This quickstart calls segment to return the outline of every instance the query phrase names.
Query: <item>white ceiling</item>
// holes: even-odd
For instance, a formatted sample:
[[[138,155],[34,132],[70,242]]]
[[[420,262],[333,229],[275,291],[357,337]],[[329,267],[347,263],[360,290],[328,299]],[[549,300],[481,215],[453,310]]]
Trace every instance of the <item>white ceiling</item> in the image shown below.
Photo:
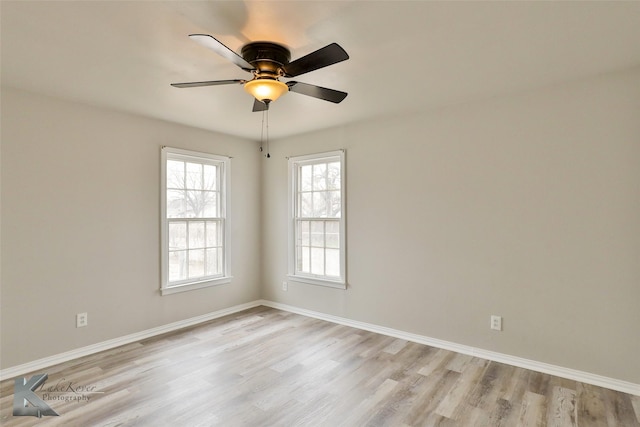
[[[293,60],[335,41],[349,53],[350,60],[300,76],[296,80],[349,92],[349,96],[338,105],[291,92],[270,106],[270,138],[277,138],[372,118],[429,109],[539,88],[593,75],[640,66],[640,2],[494,2],[304,1],[166,2],[156,1],[16,2],[0,1],[2,84],[95,105],[176,122],[256,140],[260,137],[261,113],[251,113],[252,99],[239,85],[179,89],[168,86],[174,82],[248,78],[247,73],[188,38],[188,33],[210,33],[236,52],[248,41],[265,40],[282,43],[291,49]]]

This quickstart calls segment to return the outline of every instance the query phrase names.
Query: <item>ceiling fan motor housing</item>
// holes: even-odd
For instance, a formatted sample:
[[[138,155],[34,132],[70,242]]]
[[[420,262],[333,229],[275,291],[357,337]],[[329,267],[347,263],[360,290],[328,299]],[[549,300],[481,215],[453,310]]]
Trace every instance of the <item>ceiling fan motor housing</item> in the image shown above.
[[[291,55],[289,50],[285,47],[276,43],[266,42],[252,42],[242,47],[241,52],[243,58],[255,67],[257,76],[267,76],[276,78],[282,75],[282,67],[290,62]]]

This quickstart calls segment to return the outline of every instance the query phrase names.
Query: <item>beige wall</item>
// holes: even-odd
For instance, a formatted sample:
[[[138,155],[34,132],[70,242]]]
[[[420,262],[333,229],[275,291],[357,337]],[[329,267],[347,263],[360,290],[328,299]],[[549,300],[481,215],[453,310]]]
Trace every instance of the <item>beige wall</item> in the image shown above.
[[[385,118],[271,143],[272,160],[263,165],[263,294],[266,299],[493,351],[633,382],[640,383],[640,156],[640,70],[605,76],[516,96],[401,117]],[[290,282],[288,292],[280,290],[287,271],[286,157],[341,148],[347,149],[348,287],[346,291]],[[490,314],[504,316],[504,332],[489,330]]]
[[[1,367],[6,368],[88,345],[255,300],[260,297],[260,193],[259,179],[261,158],[255,143],[231,137],[149,119],[89,107],[2,88],[2,262]],[[232,156],[232,284],[161,297],[159,293],[160,252],[159,245],[160,149],[163,145]],[[89,327],[75,329],[75,313],[88,311]]]
[[[639,383],[640,255],[640,71],[636,70],[514,96],[400,117],[385,118],[273,142],[269,162],[259,157],[254,142],[6,89],[2,89],[1,226],[2,369],[263,297],[275,301],[489,350]],[[159,297],[159,158],[161,145],[232,155],[233,284]],[[348,276],[350,287],[345,291],[291,282],[287,293],[279,288],[287,273],[286,157],[339,148],[347,149]],[[504,316],[504,332],[489,331],[490,314]],[[90,327],[75,329],[75,313],[87,310]]]

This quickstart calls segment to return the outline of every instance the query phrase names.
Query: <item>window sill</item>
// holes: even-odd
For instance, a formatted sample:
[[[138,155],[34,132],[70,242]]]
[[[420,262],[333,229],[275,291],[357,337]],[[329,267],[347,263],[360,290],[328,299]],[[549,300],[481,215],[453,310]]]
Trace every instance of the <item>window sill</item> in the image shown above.
[[[189,291],[230,283],[232,278],[233,277],[230,276],[198,282],[190,283],[168,287],[164,287],[160,289],[161,295],[167,295]]]
[[[315,285],[329,287],[337,289],[341,289],[346,290],[348,285],[344,282],[308,277],[292,275],[288,275],[288,280],[292,281]]]

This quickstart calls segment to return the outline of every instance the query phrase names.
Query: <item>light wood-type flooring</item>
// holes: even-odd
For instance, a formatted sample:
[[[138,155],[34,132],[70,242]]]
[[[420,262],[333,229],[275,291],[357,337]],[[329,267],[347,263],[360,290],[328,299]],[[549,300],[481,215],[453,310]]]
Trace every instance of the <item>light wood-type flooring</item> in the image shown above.
[[[265,307],[258,307],[193,327],[60,364],[32,374],[48,373],[48,381],[36,394],[58,413],[59,417],[14,417],[12,413],[14,381],[9,379],[0,384],[0,426],[142,426],[157,427],[226,426],[526,426],[640,426],[640,397],[631,395],[331,323]]]

